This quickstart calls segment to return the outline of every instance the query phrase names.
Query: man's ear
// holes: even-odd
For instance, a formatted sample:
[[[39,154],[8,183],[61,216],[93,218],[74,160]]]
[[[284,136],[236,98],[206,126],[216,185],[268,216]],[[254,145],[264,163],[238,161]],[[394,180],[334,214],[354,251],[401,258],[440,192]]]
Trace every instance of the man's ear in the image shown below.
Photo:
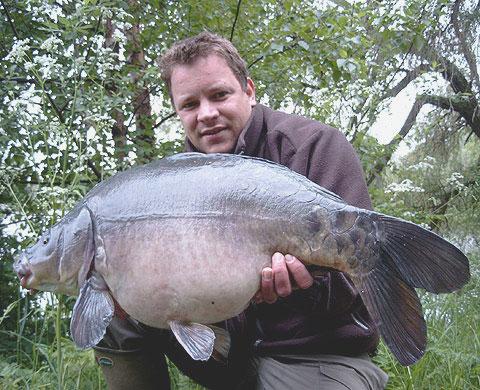
[[[249,99],[251,107],[253,107],[256,105],[255,94],[255,86],[251,78],[247,78],[247,82],[246,93]]]

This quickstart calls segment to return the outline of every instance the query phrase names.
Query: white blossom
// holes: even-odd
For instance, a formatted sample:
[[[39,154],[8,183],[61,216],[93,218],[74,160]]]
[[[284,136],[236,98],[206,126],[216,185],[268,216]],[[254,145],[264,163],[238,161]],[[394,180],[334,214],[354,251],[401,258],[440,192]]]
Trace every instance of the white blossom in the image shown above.
[[[48,211],[50,210],[52,211],[48,214],[52,216],[56,213],[58,217],[62,217],[61,208],[52,207],[52,200],[55,199],[61,201],[61,205],[67,210],[73,208],[77,202],[82,196],[79,192],[69,187],[65,188],[58,186],[44,186],[39,189],[36,193],[36,197],[35,201],[39,204],[41,208]]]
[[[111,48],[106,48],[102,47],[98,49],[97,75],[102,78],[106,78],[108,71],[113,71],[113,70],[117,71],[121,70],[121,66],[117,63],[118,59],[118,53],[114,53]]]
[[[58,122],[54,121],[50,121],[47,126],[48,132],[50,134],[59,134],[63,133],[64,129],[62,125]]]
[[[388,185],[385,191],[386,193],[390,193],[395,192],[393,193],[402,192],[416,192],[420,193],[425,191],[423,188],[414,186],[412,181],[408,179],[404,179],[401,183],[392,183]]]
[[[51,78],[51,76],[57,73],[60,69],[60,65],[56,63],[56,59],[54,58],[49,54],[47,55],[37,56],[34,58],[34,62],[40,66],[39,72],[40,72],[43,79]]]
[[[423,222],[422,222],[418,224],[420,225],[418,226],[420,226],[425,229],[430,230],[431,228],[427,223]]]
[[[112,18],[113,17],[113,13],[111,8],[105,7],[103,7],[102,6],[101,11],[104,16],[104,17],[108,18]]]
[[[121,43],[121,44],[125,45],[127,41],[127,39],[124,33],[118,29],[115,29],[114,33],[113,34],[113,39],[117,42]]]
[[[48,18],[52,20],[56,23],[58,21],[58,17],[63,15],[62,11],[60,6],[53,5],[43,1],[29,0],[31,1],[26,1],[27,9],[31,13],[33,17],[32,19],[36,21],[40,21],[45,20]]]
[[[95,35],[90,38],[90,42],[91,41],[94,43],[92,44],[96,44],[97,48],[102,48],[105,42],[105,40],[104,36],[100,35]]]
[[[42,152],[42,151],[38,150],[34,152],[33,157],[35,163],[37,164],[45,160],[47,156]]]
[[[22,168],[14,166],[8,166],[3,163],[0,166],[0,183],[4,182],[7,183],[13,182],[16,178],[21,176],[22,172]]]
[[[58,197],[69,193],[69,189],[67,188],[63,188],[59,186],[43,186],[38,190],[37,195],[41,195]]]
[[[63,44],[62,40],[54,36],[51,36],[51,37],[47,39],[41,44],[40,48],[47,51],[51,53],[57,51],[58,47],[58,46]]]
[[[30,40],[28,37],[27,39],[21,40],[16,40],[12,47],[11,51],[10,52],[4,59],[10,61],[15,62],[21,62],[26,55],[26,53],[29,48],[28,44],[29,44]]]
[[[423,161],[421,161],[418,163],[409,167],[408,169],[412,170],[416,170],[416,171],[420,170],[433,169],[434,167],[434,165],[433,165],[436,161],[436,159],[430,156],[426,156]]]
[[[81,66],[85,64],[86,60],[85,56],[80,56],[75,59],[75,61],[77,66]]]
[[[403,211],[402,217],[407,220],[411,220],[415,218],[416,216],[416,214],[410,211],[405,211],[404,213]]]
[[[422,161],[418,163],[409,167],[409,169],[417,171],[419,170],[423,170],[430,169],[434,168],[434,166],[424,161]]]
[[[125,31],[130,29],[134,26],[129,22],[126,20],[130,19],[131,20],[133,18],[132,15],[128,14],[124,9],[120,8],[116,8],[114,9],[115,17],[115,23],[118,29]]]
[[[73,56],[74,50],[74,45],[72,44],[70,45],[65,49],[63,54],[65,57],[69,57]]]
[[[116,123],[115,119],[111,118],[108,114],[104,113],[105,114],[93,114],[85,118],[85,121],[93,122],[97,128],[106,131],[110,130]]]
[[[124,31],[130,30],[134,26],[129,22],[127,21],[117,22],[117,27],[123,30]]]
[[[29,62],[25,62],[24,66],[26,71],[28,72],[32,70],[34,67],[35,69],[36,64],[32,62],[28,61]]]
[[[465,186],[460,180],[464,179],[464,177],[461,173],[457,172],[453,172],[450,177],[446,179],[447,184],[451,185],[459,189],[461,189],[465,188]]]

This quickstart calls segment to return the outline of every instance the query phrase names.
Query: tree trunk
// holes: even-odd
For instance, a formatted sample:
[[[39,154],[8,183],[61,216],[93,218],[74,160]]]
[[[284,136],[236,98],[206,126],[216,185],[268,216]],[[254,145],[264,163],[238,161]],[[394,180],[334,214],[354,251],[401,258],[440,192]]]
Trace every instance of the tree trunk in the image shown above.
[[[129,50],[127,61],[132,68],[130,75],[131,83],[136,87],[133,102],[135,108],[134,113],[136,128],[135,142],[139,148],[137,150],[137,159],[142,163],[146,163],[152,160],[155,155],[155,140],[151,120],[150,92],[146,81],[141,82],[146,64],[143,49],[140,40],[140,29],[138,20],[136,20],[132,28],[126,32]],[[136,0],[130,0],[129,4],[133,11],[133,15],[137,14],[135,10],[139,5]]]
[[[126,144],[126,136],[125,117],[123,112],[115,110],[111,114],[116,122],[112,129],[112,136],[115,143],[116,154],[120,164],[124,159],[126,155],[125,150],[122,150]],[[119,46],[113,38],[113,34],[116,28],[112,23],[111,18],[106,18],[105,28],[106,32],[105,43],[107,48],[111,48],[113,52],[118,53],[119,51]],[[111,78],[107,83],[106,89],[110,96],[115,95],[119,90]]]

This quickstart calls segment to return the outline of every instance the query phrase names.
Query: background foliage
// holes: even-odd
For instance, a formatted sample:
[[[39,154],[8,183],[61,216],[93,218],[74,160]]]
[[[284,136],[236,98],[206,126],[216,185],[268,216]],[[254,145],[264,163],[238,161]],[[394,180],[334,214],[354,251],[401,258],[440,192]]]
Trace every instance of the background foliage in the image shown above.
[[[257,99],[267,105],[321,120],[342,130],[353,143],[363,163],[372,198],[377,210],[422,224],[458,243],[469,255],[472,263],[472,281],[462,292],[440,297],[426,295],[422,297],[429,327],[430,345],[426,357],[409,370],[398,365],[383,345],[375,361],[390,374],[390,389],[480,389],[479,348],[479,165],[480,120],[479,99],[479,2],[442,0],[418,1],[333,1],[303,2],[296,0],[271,1],[209,0],[200,2],[160,0],[145,2],[127,1],[1,0],[0,37],[0,258],[0,389],[31,388],[101,388],[105,385],[89,351],[78,351],[68,338],[68,318],[73,299],[50,294],[26,295],[19,288],[11,267],[15,255],[47,227],[63,216],[94,184],[119,171],[181,151],[182,132],[160,82],[155,60],[176,40],[207,30],[231,39],[245,59],[257,88]],[[382,145],[369,131],[382,113],[400,104],[412,105],[405,123],[385,123],[385,130],[394,135],[391,142]],[[186,388],[185,380],[172,368],[173,387]],[[408,145],[409,152],[391,159],[401,145]],[[397,99],[409,90],[414,99]]]

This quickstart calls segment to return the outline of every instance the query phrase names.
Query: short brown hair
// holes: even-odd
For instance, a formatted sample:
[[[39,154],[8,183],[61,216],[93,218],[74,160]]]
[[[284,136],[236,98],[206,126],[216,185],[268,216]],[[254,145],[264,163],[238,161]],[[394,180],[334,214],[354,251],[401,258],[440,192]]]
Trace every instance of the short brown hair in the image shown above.
[[[191,64],[200,56],[205,58],[213,54],[217,55],[224,59],[231,70],[239,82],[243,90],[246,91],[247,85],[248,71],[245,62],[240,56],[237,49],[230,41],[206,31],[201,34],[178,41],[161,57],[159,64],[162,80],[164,81],[167,92],[173,104],[171,85],[171,78],[174,67],[180,65]]]

